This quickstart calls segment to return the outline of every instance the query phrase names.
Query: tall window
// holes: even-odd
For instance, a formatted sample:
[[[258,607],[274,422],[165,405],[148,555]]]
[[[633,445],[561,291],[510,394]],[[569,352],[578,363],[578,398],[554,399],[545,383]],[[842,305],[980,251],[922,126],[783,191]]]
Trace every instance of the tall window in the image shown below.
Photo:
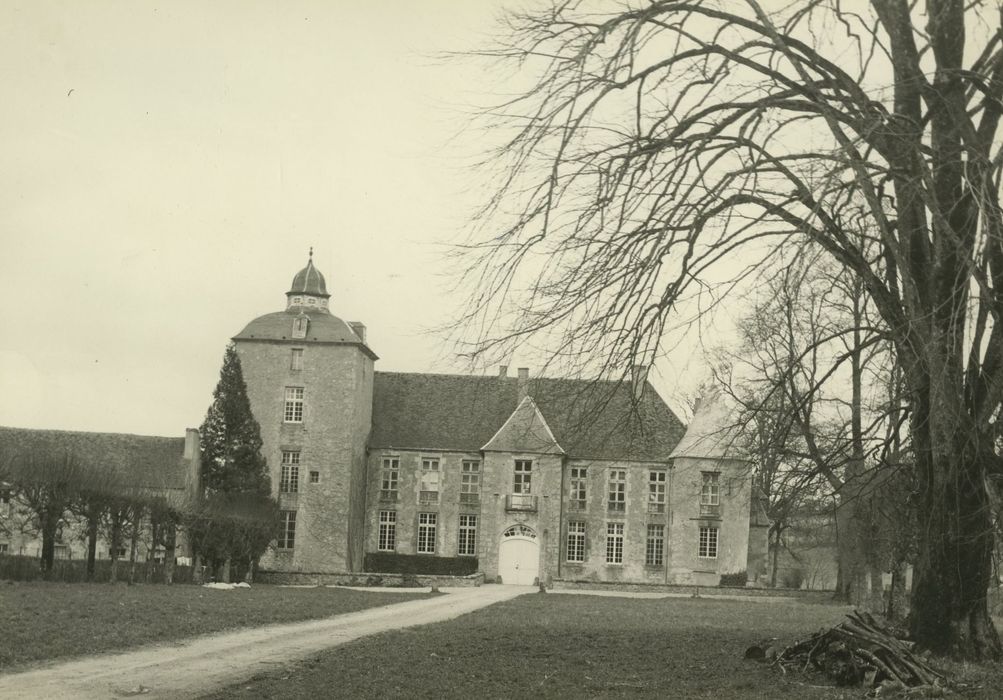
[[[606,552],[606,562],[609,564],[622,564],[623,560],[624,540],[624,523],[607,523],[607,529]]]
[[[666,504],[666,472],[661,470],[653,470],[649,472],[649,483],[648,512],[658,514],[665,512]]]
[[[704,558],[716,558],[718,551],[718,528],[714,527],[700,527],[699,532],[699,557]]]
[[[647,534],[645,554],[645,564],[648,566],[655,566],[660,567],[664,565],[664,542],[665,526],[661,524],[649,524],[647,527]]]
[[[301,451],[282,451],[280,482],[280,492],[285,493],[298,493],[300,459]]]
[[[479,502],[480,480],[480,462],[475,460],[463,460],[462,465],[460,495],[460,502],[467,504],[476,504]]]
[[[611,512],[625,512],[626,490],[626,470],[611,470],[609,474],[608,503],[608,510]]]
[[[295,339],[301,339],[306,337],[308,327],[309,319],[306,315],[301,313],[293,322],[292,337]]]
[[[586,530],[586,522],[572,521],[568,523],[568,528],[566,552],[566,558],[568,562],[585,562]]]
[[[418,530],[417,553],[435,553],[436,547],[436,537],[437,513],[419,513]]]
[[[382,459],[381,486],[380,499],[386,501],[398,501],[399,468],[399,457],[387,457]]]
[[[514,494],[531,494],[532,460],[515,460],[513,491]]]
[[[303,369],[303,348],[295,348],[291,350],[291,370],[295,371],[299,371]]]
[[[570,471],[570,488],[569,509],[575,511],[585,511],[587,502],[587,468],[583,467],[572,467]]]
[[[715,472],[702,472],[701,505],[715,506],[719,505],[719,474]]]
[[[396,529],[397,515],[396,511],[379,511],[379,524],[378,547],[379,551],[395,551],[396,545]]]
[[[423,458],[421,466],[420,485],[419,502],[423,504],[436,504],[439,500],[440,472],[440,466],[438,458]]]
[[[284,422],[291,423],[301,423],[303,419],[304,387],[285,387]]]
[[[477,515],[460,514],[459,518],[458,555],[476,555],[476,535]]]
[[[280,531],[277,543],[278,549],[293,549],[295,542],[296,520],[296,511],[285,510],[280,512]]]

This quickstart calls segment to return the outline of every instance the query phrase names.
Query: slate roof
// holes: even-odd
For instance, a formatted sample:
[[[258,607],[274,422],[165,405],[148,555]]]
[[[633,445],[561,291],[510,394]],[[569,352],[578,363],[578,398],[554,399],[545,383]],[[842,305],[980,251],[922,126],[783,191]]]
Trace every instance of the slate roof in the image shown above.
[[[184,460],[185,438],[160,437],[125,434],[13,428],[0,426],[0,457],[16,459],[22,455],[31,454],[37,457],[47,454],[59,456],[72,455],[84,465],[114,471],[118,476],[119,483],[128,488],[159,489],[185,489],[189,470]]]
[[[310,318],[306,338],[296,340],[297,343],[312,342],[320,342],[357,345],[374,360],[377,356],[359,337],[345,321],[325,311],[317,310],[306,311],[301,307],[295,307],[289,310],[269,313],[252,320],[243,330],[233,337],[234,340],[246,340],[293,341],[292,334],[293,321],[301,312]]]
[[[374,378],[373,424],[369,446],[376,448],[442,450],[476,453],[485,446],[506,422],[518,405],[518,378],[511,377],[376,372]],[[558,443],[570,458],[665,462],[683,434],[684,426],[648,383],[640,402],[634,405],[630,384],[602,381],[538,378],[529,380],[528,393],[535,401]]]
[[[735,407],[724,397],[715,391],[702,397],[695,409],[694,415],[684,436],[674,448],[672,457],[685,457],[705,459],[734,459],[749,460],[749,456],[742,440],[740,427],[737,423]]]
[[[564,451],[556,440],[546,421],[532,397],[526,396],[498,431],[486,445],[482,446],[481,451],[520,452],[528,452],[540,454],[564,454]]]

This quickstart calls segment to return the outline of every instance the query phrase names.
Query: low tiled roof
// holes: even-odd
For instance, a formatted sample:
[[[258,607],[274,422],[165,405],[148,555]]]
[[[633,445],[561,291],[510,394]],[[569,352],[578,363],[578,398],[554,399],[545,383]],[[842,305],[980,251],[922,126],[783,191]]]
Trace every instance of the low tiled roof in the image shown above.
[[[0,457],[17,459],[30,455],[37,458],[47,455],[59,457],[70,455],[86,467],[113,471],[118,475],[119,483],[128,488],[153,489],[185,489],[188,471],[184,458],[185,438],[158,437],[127,434],[25,429],[20,428],[0,427]]]
[[[418,449],[478,452],[506,422],[519,403],[518,379],[505,377],[376,372],[374,378],[373,426],[369,444],[375,448]],[[648,383],[638,404],[633,402],[630,384],[604,381],[537,378],[529,381],[528,390],[560,445],[570,458],[665,462],[684,431],[684,426]]]
[[[270,340],[293,341],[292,334],[293,321],[301,312],[310,318],[306,338],[296,340],[297,343],[310,342],[322,342],[358,345],[368,354],[375,359],[375,355],[345,321],[325,311],[316,310],[304,311],[299,306],[293,309],[266,314],[253,320],[239,333],[232,340]]]

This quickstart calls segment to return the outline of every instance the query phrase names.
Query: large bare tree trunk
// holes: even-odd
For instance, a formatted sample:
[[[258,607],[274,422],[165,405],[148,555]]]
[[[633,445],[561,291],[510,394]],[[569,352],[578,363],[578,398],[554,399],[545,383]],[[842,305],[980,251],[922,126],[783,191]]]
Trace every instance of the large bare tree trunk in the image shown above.
[[[166,524],[165,541],[165,551],[164,574],[165,583],[169,585],[173,584],[175,568],[177,533],[177,529],[175,524],[172,519]]]
[[[87,529],[87,548],[86,577],[87,581],[92,582],[95,576],[96,557],[98,533],[99,516],[93,512],[88,516]]]

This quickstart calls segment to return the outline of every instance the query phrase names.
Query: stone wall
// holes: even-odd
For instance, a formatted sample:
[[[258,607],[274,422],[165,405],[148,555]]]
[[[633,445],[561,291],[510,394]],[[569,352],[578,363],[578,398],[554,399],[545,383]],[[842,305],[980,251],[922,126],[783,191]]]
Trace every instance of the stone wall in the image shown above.
[[[558,579],[553,582],[552,589],[557,590],[584,590],[653,593],[696,597],[733,596],[740,596],[752,598],[769,598],[778,597],[813,603],[825,603],[833,601],[834,591],[777,588],[773,589],[761,588],[719,586],[634,583],[614,583]]]
[[[348,586],[401,587],[405,579],[410,583],[422,587],[473,587],[482,585],[485,576],[480,572],[466,576],[418,575],[405,575],[392,573],[312,572],[277,571],[258,571],[255,577],[255,583],[287,585],[329,585]]]

